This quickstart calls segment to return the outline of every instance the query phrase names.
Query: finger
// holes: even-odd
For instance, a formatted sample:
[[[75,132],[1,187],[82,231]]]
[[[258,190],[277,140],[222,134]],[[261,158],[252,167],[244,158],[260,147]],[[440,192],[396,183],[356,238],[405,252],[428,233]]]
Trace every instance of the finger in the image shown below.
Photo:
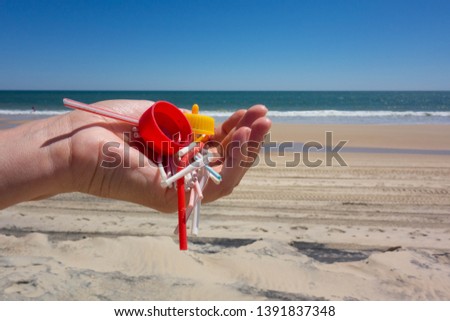
[[[254,122],[260,118],[265,117],[268,111],[266,107],[262,105],[255,105],[248,109],[244,116],[240,120],[234,129],[230,131],[230,133],[222,140],[221,144],[223,148],[222,149],[225,153],[224,157],[228,150],[228,146],[232,140],[231,139],[235,131],[242,127],[246,127],[250,128]]]
[[[255,121],[252,125],[251,130],[250,141],[257,142],[260,146],[263,141],[265,136],[269,131],[271,127],[272,123],[270,119],[265,117],[264,117]],[[253,152],[258,150],[251,150]]]
[[[263,141],[265,136],[269,131],[271,127],[271,120],[265,117],[264,117],[257,120],[252,124],[250,137],[249,138],[247,149],[247,156],[248,154],[247,161],[242,165],[246,166],[251,167],[258,157],[261,145]]]
[[[220,126],[216,128],[215,133],[213,140],[218,141],[222,141],[231,131],[239,122],[245,114],[246,110],[242,109],[235,112]]]
[[[266,116],[267,112],[268,112],[267,108],[263,105],[255,105],[251,107],[250,107],[245,114],[241,119],[237,125],[236,128],[237,129],[245,126],[250,128],[254,121],[262,117]]]
[[[250,137],[251,129],[247,127],[242,127],[234,132],[232,137],[233,145],[227,157],[224,161],[221,173],[222,177],[222,181],[220,185],[208,184],[208,189],[204,199],[206,202],[211,201],[223,196],[230,194],[233,189],[239,182],[245,173],[246,169],[241,166],[241,162],[245,161],[247,156],[245,149],[241,150],[241,148]]]
[[[249,131],[249,127],[242,127],[236,130],[235,136],[233,134],[232,148],[229,153],[229,157],[225,161],[224,168],[221,175],[230,176],[229,185],[224,186],[226,193],[231,191],[235,186],[237,186],[247,171],[257,158],[261,143],[271,126],[271,122],[267,117],[262,117],[255,121]]]

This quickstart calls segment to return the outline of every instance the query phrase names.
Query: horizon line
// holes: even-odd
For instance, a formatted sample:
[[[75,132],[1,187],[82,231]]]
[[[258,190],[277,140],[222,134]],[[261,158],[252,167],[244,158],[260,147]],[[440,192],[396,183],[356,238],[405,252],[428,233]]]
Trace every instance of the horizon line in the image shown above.
[[[88,91],[93,92],[97,91],[110,92],[118,92],[122,91],[137,92],[185,92],[445,92],[450,91],[450,89],[253,89],[249,90],[243,89],[0,89],[0,91]]]

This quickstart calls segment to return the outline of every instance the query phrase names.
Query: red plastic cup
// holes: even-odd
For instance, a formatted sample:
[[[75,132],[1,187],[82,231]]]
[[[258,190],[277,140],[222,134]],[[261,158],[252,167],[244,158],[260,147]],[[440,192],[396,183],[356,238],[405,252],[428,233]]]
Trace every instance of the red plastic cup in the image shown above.
[[[188,146],[192,138],[192,129],[190,124],[182,111],[178,109],[175,105],[165,101],[157,101],[147,110],[144,113],[139,120],[139,135],[147,142],[149,142],[151,148],[156,152],[161,155],[169,156],[175,153],[182,148]]]

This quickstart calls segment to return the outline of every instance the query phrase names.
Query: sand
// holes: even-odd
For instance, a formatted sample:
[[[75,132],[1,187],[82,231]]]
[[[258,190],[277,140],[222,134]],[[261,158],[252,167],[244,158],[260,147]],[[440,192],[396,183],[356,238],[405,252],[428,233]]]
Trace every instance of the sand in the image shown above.
[[[199,237],[190,237],[189,251],[180,252],[173,232],[177,216],[158,213],[141,206],[74,193],[61,195],[45,200],[20,204],[0,212],[0,300],[327,300],[450,300],[450,153],[439,155],[432,151],[450,151],[450,125],[363,126],[357,125],[288,125],[274,124],[272,138],[302,142],[314,140],[324,143],[325,131],[333,130],[335,140],[346,139],[349,147],[390,148],[394,151],[374,153],[379,150],[341,154],[348,166],[323,166],[309,168],[302,164],[289,168],[284,165],[295,158],[291,152],[282,157],[271,153],[271,158],[277,165],[273,167],[264,162],[253,168],[230,196],[203,207]],[[313,153],[310,158],[324,159],[325,153]]]

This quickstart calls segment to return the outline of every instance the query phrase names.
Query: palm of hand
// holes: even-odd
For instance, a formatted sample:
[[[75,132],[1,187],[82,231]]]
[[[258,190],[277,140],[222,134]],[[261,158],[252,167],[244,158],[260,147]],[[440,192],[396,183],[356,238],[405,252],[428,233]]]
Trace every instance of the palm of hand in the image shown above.
[[[174,212],[177,206],[175,189],[169,189],[161,187],[159,173],[156,166],[143,156],[138,150],[130,148],[128,136],[123,133],[131,133],[133,125],[128,124],[80,111],[75,111],[70,114],[73,131],[70,136],[72,176],[75,190],[99,196],[124,200],[148,206],[163,212]],[[251,141],[256,142],[252,151],[257,151],[264,136],[270,128],[270,121],[265,116],[267,110],[262,106],[254,106],[247,111],[243,110],[238,111],[216,129],[214,140],[225,146],[231,141],[241,144]],[[224,181],[219,185],[208,183],[204,192],[204,201],[209,202],[229,194],[239,182],[248,168],[240,166],[240,162],[247,160],[247,155],[238,149],[229,150],[225,147],[222,162],[214,168],[222,175]],[[101,101],[95,104],[138,118],[153,103],[149,101],[124,100]],[[112,155],[121,155],[121,164],[114,163]]]

